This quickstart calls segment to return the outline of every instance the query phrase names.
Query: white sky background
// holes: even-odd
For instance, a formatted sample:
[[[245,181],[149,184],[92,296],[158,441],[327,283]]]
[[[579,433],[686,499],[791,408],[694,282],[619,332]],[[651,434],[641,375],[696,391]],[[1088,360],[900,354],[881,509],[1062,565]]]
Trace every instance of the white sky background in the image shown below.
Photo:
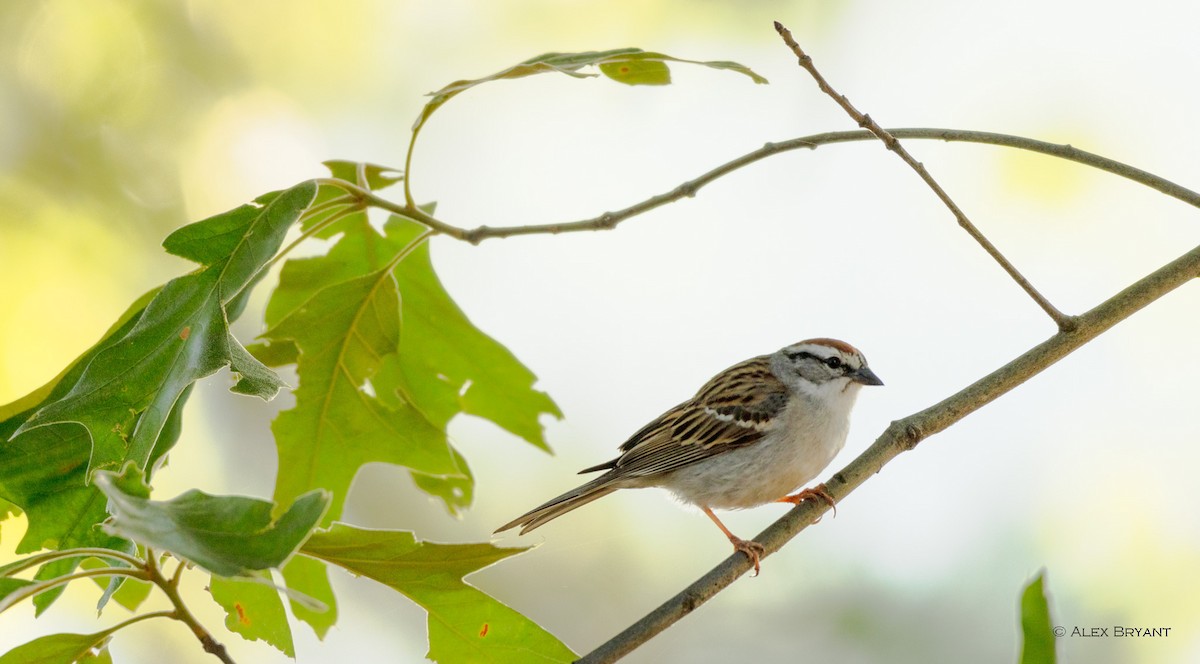
[[[314,104],[265,87],[231,100],[198,135],[184,194],[196,219],[318,172],[322,158],[358,159],[398,165],[423,93],[456,79],[484,75],[541,52],[637,46],[686,58],[738,60],[771,80],[765,87],[729,72],[677,65],[672,86],[652,89],[550,75],[474,88],[437,111],[418,144],[411,185],[419,201],[437,200],[439,218],[463,226],[541,223],[590,217],[661,192],[769,141],[855,127],[799,68],[770,26],[784,21],[834,86],[883,125],[980,129],[1070,143],[1194,187],[1200,186],[1196,133],[1199,10],[1194,3],[929,2],[844,2],[835,13],[818,2],[646,4],[622,22],[594,2],[551,11],[543,3],[409,3],[377,18],[378,57],[402,70],[403,86],[377,79],[367,105]],[[815,335],[841,337],[862,349],[887,386],[862,391],[847,448],[822,478],[843,467],[893,420],[941,400],[1054,333],[1049,320],[968,237],[915,174],[878,144],[859,143],[781,155],[744,168],[687,200],[630,220],[613,232],[492,240],[475,247],[440,237],[433,242],[434,266],[467,314],[532,368],[567,416],[549,424],[550,457],[481,421],[457,420],[451,430],[477,477],[476,505],[461,523],[447,519],[393,468],[370,467],[360,476],[345,518],[365,526],[407,528],[438,541],[484,541],[494,527],[578,482],[577,469],[609,459],[628,435],[733,362]],[[1045,566],[1057,625],[1172,627],[1169,639],[1063,639],[1069,662],[1200,661],[1200,531],[1197,468],[1200,283],[1167,296],[1025,385],[896,460],[788,547],[626,661],[1008,661],[1019,649],[1017,603],[1024,582]],[[987,235],[1059,308],[1078,314],[1198,244],[1200,215],[1181,202],[1099,171],[993,147],[909,141],[906,145]],[[729,544],[706,519],[654,491],[620,492],[507,545],[541,545],[470,580],[541,624],[584,653],[661,603],[728,555]],[[220,378],[199,389],[184,438],[156,485],[162,498],[189,488],[270,496],[273,448],[260,406],[228,395]],[[300,662],[411,661],[425,653],[423,613],[393,592],[339,575],[342,618],[324,645],[296,626]],[[179,639],[125,648],[123,661],[157,661],[166,646],[180,662],[209,660],[181,629]],[[0,622],[0,651],[50,629],[49,621],[6,614]],[[724,519],[743,538],[757,533],[786,509],[770,505]],[[270,648],[222,635],[240,661],[287,661]],[[90,632],[95,626],[83,602],[68,628]],[[207,439],[236,441],[214,463]],[[239,108],[266,120],[234,127]]]

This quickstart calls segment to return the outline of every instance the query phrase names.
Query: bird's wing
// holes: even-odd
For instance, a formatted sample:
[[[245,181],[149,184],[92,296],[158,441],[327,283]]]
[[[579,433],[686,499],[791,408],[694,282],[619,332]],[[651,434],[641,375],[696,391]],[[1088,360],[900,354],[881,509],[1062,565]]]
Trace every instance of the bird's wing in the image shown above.
[[[735,365],[710,380],[692,399],[673,408],[635,433],[621,448],[623,454],[613,461],[592,469],[608,469],[621,477],[645,477],[663,474],[707,458],[755,443],[774,427],[788,400],[788,389],[770,372],[768,356],[761,356]]]

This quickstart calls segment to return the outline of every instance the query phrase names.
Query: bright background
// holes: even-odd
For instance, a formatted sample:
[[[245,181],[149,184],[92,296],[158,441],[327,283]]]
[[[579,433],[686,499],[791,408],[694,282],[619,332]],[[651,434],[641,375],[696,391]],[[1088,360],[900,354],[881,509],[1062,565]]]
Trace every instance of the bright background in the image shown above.
[[[1200,187],[1198,3],[956,2],[411,1],[306,2],[48,0],[0,6],[0,404],[36,388],[91,344],[134,297],[190,267],[158,247],[169,230],[322,172],[321,159],[341,158],[401,165],[408,132],[426,93],[454,80],[491,73],[541,52],[638,46],[692,59],[737,59],[772,80],[764,87],[731,73],[678,65],[670,88],[641,88],[547,76],[473,89],[439,111],[423,133],[412,176],[418,200],[438,200],[440,217],[464,227],[580,219],[642,200],[769,141],[853,126],[803,73],[770,27],[772,18],[787,24],[837,88],[886,126],[935,126],[1000,131],[1073,144]],[[346,517],[363,526],[415,529],[421,537],[450,542],[485,541],[495,526],[574,484],[576,469],[610,458],[624,438],[728,364],[810,336],[839,336],[862,348],[888,386],[863,391],[841,467],[895,419],[940,400],[1052,334],[1050,322],[965,235],[914,174],[877,144],[861,143],[790,153],[742,169],[687,200],[627,222],[616,232],[489,241],[478,247],[436,238],[434,264],[464,310],[533,369],[567,416],[549,424],[550,457],[483,422],[456,420],[451,432],[479,478],[476,506],[461,522],[449,519],[395,468],[372,465],[359,475]],[[1045,566],[1056,622],[1067,627],[1171,627],[1169,638],[1062,640],[1068,662],[1200,662],[1200,464],[1198,283],[1173,293],[999,401],[898,459],[778,555],[627,661],[1016,661],[1020,588]],[[1198,211],[1137,185],[1083,167],[1001,148],[910,142],[911,149],[995,243],[1062,309],[1082,312],[1200,241]],[[650,491],[615,495],[509,544],[541,546],[470,579],[586,653],[729,555],[728,544],[707,520]],[[229,395],[224,374],[202,384],[188,410],[184,438],[154,485],[161,498],[187,489],[270,496],[276,467],[268,420],[289,398],[270,405]],[[302,625],[295,629],[301,662],[414,661],[425,652],[423,612],[383,586],[337,574],[342,619],[323,645]],[[39,621],[26,606],[0,616],[0,651],[56,629],[90,632],[125,617],[117,606],[95,620],[97,590],[80,585]],[[182,625],[152,620],[116,637],[118,662],[210,662]],[[220,614],[193,573],[191,603],[240,662],[287,661],[270,648],[222,631]],[[727,517],[733,531],[751,537],[784,510],[769,506]],[[21,518],[3,524],[0,557],[9,557],[25,526]],[[239,327],[247,340],[262,329],[249,314]]]

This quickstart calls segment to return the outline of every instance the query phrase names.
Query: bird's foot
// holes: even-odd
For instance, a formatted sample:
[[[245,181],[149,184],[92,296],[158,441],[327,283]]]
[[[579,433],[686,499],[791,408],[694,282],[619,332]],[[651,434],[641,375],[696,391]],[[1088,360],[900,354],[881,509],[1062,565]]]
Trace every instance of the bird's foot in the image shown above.
[[[765,553],[765,549],[763,545],[753,540],[744,540],[731,535],[730,542],[733,544],[735,551],[739,551],[745,554],[753,564],[756,577],[760,572],[760,562],[761,556]]]
[[[806,488],[794,494],[789,495],[779,499],[775,502],[788,503],[797,505],[806,500],[811,499],[823,501],[832,508],[834,517],[836,517],[836,505],[834,500],[827,490],[827,486],[823,483],[811,488]]]

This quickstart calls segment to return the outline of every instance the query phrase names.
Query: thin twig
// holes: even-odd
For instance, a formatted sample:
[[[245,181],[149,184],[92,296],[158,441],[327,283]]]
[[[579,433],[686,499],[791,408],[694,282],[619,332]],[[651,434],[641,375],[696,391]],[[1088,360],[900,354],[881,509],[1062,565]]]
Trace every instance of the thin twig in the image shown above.
[[[923,440],[945,429],[1039,373],[1145,306],[1200,275],[1200,245],[1188,253],[1160,268],[1076,319],[1078,325],[1071,331],[1061,331],[965,389],[922,411],[891,423],[869,448],[825,483],[826,491],[838,503],[901,453],[912,449]],[[578,661],[587,664],[616,661],[700,606],[753,567],[746,555],[735,553],[671,599]],[[791,510],[755,538],[765,548],[764,559],[821,517],[830,507],[822,501],[806,501]]]
[[[0,613],[24,600],[79,579],[90,578],[124,576],[144,580],[148,580],[144,571],[139,568],[107,567],[86,570],[22,586],[0,598]]]
[[[977,242],[1044,311],[1056,324],[1060,330],[1067,331],[1073,329],[1076,324],[1073,317],[1062,313],[1039,292],[972,222],[929,173],[900,143],[898,139],[884,129],[867,115],[855,108],[847,98],[835,91],[816,68],[810,56],[803,51],[788,29],[776,20],[774,27],[796,56],[800,66],[810,74],[821,90],[837,102],[857,124],[874,134],[887,148],[895,153],[918,174],[952,213],[962,228]]]
[[[123,562],[133,567],[141,567],[142,561],[134,556],[118,550],[95,547],[84,547],[54,551],[50,551],[25,558],[4,567],[3,577],[11,577],[22,571],[54,561],[73,558],[106,558]]]
[[[723,164],[668,191],[622,209],[605,213],[593,218],[559,223],[503,227],[481,226],[471,229],[458,227],[434,218],[417,207],[398,204],[342,180],[327,178],[316,182],[343,188],[366,204],[417,220],[444,235],[477,244],[483,240],[528,235],[591,231],[611,229],[627,219],[684,198],[693,196],[705,185],[738,169],[774,155],[799,149],[815,149],[821,146],[878,139],[867,129],[822,133],[771,143]],[[1200,209],[1200,194],[1164,178],[1113,159],[1067,145],[1047,142],[1020,136],[983,131],[937,128],[898,128],[886,130],[895,138],[975,143],[1008,147],[1054,156],[1111,173],[1144,185]]]
[[[145,569],[149,576],[149,580],[162,590],[173,606],[172,617],[187,625],[201,643],[204,650],[220,659],[225,664],[237,664],[227,652],[224,645],[215,640],[212,636],[195,617],[191,614],[179,593],[176,583],[166,578],[159,568],[156,558],[157,553],[147,547]]]

